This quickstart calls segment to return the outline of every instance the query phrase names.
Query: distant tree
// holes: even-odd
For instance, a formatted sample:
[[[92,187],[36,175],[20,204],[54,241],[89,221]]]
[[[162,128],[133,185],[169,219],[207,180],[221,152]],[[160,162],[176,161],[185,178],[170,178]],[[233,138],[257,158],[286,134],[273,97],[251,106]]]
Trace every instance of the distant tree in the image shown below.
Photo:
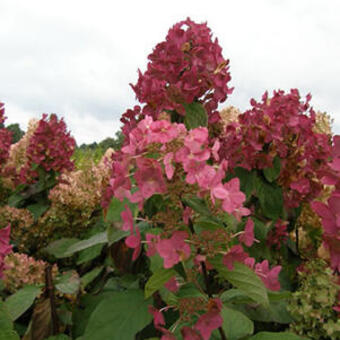
[[[20,128],[19,124],[15,123],[16,124],[11,124],[6,127],[8,130],[12,132],[12,144],[16,143],[24,136],[25,132]]]

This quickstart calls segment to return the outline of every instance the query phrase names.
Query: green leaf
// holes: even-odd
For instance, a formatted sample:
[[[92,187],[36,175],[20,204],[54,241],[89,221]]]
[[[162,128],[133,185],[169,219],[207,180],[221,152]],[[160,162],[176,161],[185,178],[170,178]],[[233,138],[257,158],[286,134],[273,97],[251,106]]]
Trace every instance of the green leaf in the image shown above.
[[[109,245],[110,245],[120,240],[129,235],[129,231],[125,231],[120,229],[118,229],[112,226],[109,226],[107,230],[107,234]]]
[[[77,242],[70,246],[65,252],[63,257],[67,257],[72,255],[75,253],[80,251],[91,247],[98,244],[103,244],[108,243],[107,231],[103,232],[101,232],[94,235],[88,239]]]
[[[58,335],[52,336],[46,339],[47,340],[71,340],[71,338],[64,334],[60,334]]]
[[[256,172],[254,171],[249,171],[241,167],[237,167],[234,169],[236,176],[237,177],[238,177],[240,181],[240,187],[241,191],[245,193],[247,198],[251,197],[250,196],[253,192],[255,188],[256,176]]]
[[[208,123],[208,116],[205,109],[202,104],[201,104],[197,102],[194,102],[190,104],[183,104],[184,107],[186,112],[184,120],[185,127],[189,130],[194,129],[200,127],[206,127]]]
[[[79,265],[90,261],[94,259],[100,255],[104,246],[104,244],[98,244],[83,250],[79,252],[76,264]]]
[[[3,302],[0,299],[0,340],[19,340],[19,336],[17,334],[13,329],[13,323],[11,319],[10,315]]]
[[[203,215],[207,216],[211,216],[211,212],[210,211],[206,205],[205,201],[195,196],[191,196],[193,197],[183,199],[183,203],[191,208],[195,211]]]
[[[57,290],[64,294],[69,294],[74,295],[78,293],[80,286],[80,280],[79,276],[77,272],[73,270],[66,272],[60,277],[58,279],[56,282],[55,287]]]
[[[134,340],[136,334],[151,322],[152,318],[151,314],[148,311],[148,305],[152,304],[151,299],[145,300],[143,292],[140,290],[129,290],[122,292],[112,292],[109,297],[101,301],[91,315],[83,336],[83,340],[103,339],[115,339]]]
[[[235,340],[240,339],[248,335],[251,335],[254,331],[254,325],[252,321],[246,316],[240,312],[227,307],[223,306],[221,313],[223,319],[223,323],[222,327],[224,330],[228,340]]]
[[[160,268],[152,275],[146,283],[145,288],[145,298],[146,298],[150,297],[153,293],[159,289],[164,286],[164,284],[168,281],[174,276],[176,275],[176,274],[175,270],[171,269]]]
[[[49,209],[50,205],[45,203],[34,203],[36,204],[32,204],[26,207],[32,214],[33,215],[35,220],[39,220],[37,219],[41,216]]]
[[[259,178],[257,178],[256,185],[256,192],[259,199],[262,210],[264,215],[269,218],[274,220],[282,217],[283,213],[283,197],[282,190],[279,186],[274,183],[273,184],[267,183]]]
[[[69,248],[73,245],[79,242],[80,240],[76,238],[62,238],[58,240],[51,243],[42,250],[46,251],[48,254],[52,255],[58,259],[60,258],[64,258],[67,250]]]
[[[4,304],[9,313],[10,317],[14,321],[22,315],[26,310],[30,308],[37,296],[41,293],[41,289],[35,286],[26,286],[19,290],[14,294],[10,296],[5,300]]]
[[[220,297],[220,298],[223,303],[229,303],[242,304],[251,303],[254,301],[251,299],[244,293],[238,289],[234,288],[224,291]]]
[[[284,332],[260,332],[255,335],[248,338],[247,340],[306,340],[306,338],[302,337],[299,336],[292,333]]]
[[[251,319],[255,321],[264,322],[273,322],[281,324],[288,324],[294,321],[287,310],[287,301],[281,301],[279,302],[271,303],[267,309],[261,305],[255,306],[240,306],[237,308],[245,314]]]
[[[80,278],[82,288],[84,288],[94,280],[102,271],[104,267],[105,266],[101,266],[95,268],[81,277],[81,280]]]
[[[203,292],[199,291],[197,287],[192,283],[188,283],[183,285],[182,285],[176,295],[179,298],[187,298],[198,297],[202,298],[206,297],[201,293]]]
[[[263,169],[263,171],[264,175],[268,182],[272,182],[276,180],[279,177],[281,169],[281,165],[280,158],[276,156],[273,161],[273,165],[271,168],[267,168]]]
[[[207,217],[203,217],[196,221],[195,222],[194,226],[198,233],[202,230],[217,230],[223,228],[223,224],[221,223],[216,221],[216,219],[211,218]]]
[[[267,307],[269,306],[269,302],[266,288],[260,278],[256,275],[254,271],[242,263],[234,262],[234,269],[231,271],[226,268],[222,263],[220,259],[213,259],[209,261],[222,277],[230,282],[233,286],[237,288],[242,292],[255,301]]]

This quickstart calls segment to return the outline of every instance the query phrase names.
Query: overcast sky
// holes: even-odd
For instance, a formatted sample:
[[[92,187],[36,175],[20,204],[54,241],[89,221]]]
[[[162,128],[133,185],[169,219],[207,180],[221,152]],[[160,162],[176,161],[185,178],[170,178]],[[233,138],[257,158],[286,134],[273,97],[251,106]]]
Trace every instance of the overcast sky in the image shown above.
[[[120,127],[119,118],[124,111],[136,103],[134,93],[128,84],[137,82],[137,69],[145,70],[148,55],[156,44],[164,39],[169,28],[175,23],[188,17],[197,22],[207,22],[223,49],[224,58],[230,59],[233,93],[222,106],[234,105],[243,110],[248,109],[250,98],[259,99],[265,90],[298,88],[303,95],[311,92],[314,109],[328,112],[335,120],[334,131],[340,134],[340,0],[240,0],[234,1],[192,0],[98,1],[57,0],[31,1],[0,0],[0,100],[6,103],[7,123],[20,123],[21,128],[26,128],[28,120],[33,117],[40,117],[42,113],[56,113],[64,117],[78,144],[99,141],[114,134]]]

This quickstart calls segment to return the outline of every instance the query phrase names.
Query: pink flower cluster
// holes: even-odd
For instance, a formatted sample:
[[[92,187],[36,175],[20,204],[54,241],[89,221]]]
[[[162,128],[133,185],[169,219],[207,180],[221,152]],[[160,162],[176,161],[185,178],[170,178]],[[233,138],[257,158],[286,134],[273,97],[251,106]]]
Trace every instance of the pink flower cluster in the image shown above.
[[[339,272],[340,272],[340,188],[334,191],[329,199],[328,198],[327,204],[317,201],[312,202],[311,206],[316,213],[321,217],[323,228],[323,236],[324,246],[329,250],[331,259],[331,267]]]
[[[277,291],[280,290],[280,284],[278,278],[280,272],[282,267],[280,266],[275,266],[269,270],[269,263],[266,259],[260,263],[255,263],[255,259],[249,256],[243,249],[241,245],[234,245],[223,258],[223,264],[230,270],[234,270],[234,262],[244,263],[250,268],[254,270],[259,277],[267,288],[273,291]]]
[[[315,111],[308,105],[312,96],[308,95],[305,102],[301,101],[298,90],[294,89],[287,94],[282,91],[275,91],[270,99],[267,92],[262,97],[262,102],[257,102],[252,98],[251,103],[253,108],[238,116],[238,122],[229,124],[226,129],[226,133],[221,139],[221,146],[219,152],[220,158],[228,160],[230,168],[240,166],[249,170],[254,168],[261,169],[272,166],[274,157],[278,156],[281,161],[281,170],[278,182],[283,186],[286,205],[290,207],[297,207],[303,200],[308,202],[317,197],[322,187],[320,180],[328,170],[328,161],[331,151],[331,146],[328,135],[315,132]]]
[[[335,189],[331,194],[326,204],[319,201],[315,201],[310,204],[312,208],[321,218],[323,229],[323,244],[329,251],[331,259],[331,267],[339,273],[340,273],[340,136],[336,135],[333,139],[333,144],[331,152],[332,157],[329,166],[334,173],[328,173],[322,180],[327,184],[335,185]]]
[[[66,125],[62,118],[59,121],[55,114],[51,114],[49,118],[44,114],[31,138],[26,152],[28,160],[27,171],[30,171],[33,165],[39,165],[47,171],[54,171],[60,173],[66,170],[72,170],[74,165],[70,158],[75,150],[75,141],[66,130]]]
[[[9,225],[5,228],[0,229],[0,278],[3,278],[3,273],[4,269],[6,269],[4,261],[6,255],[8,255],[12,250],[12,246],[9,244],[10,240],[10,225]]]
[[[182,104],[188,104],[199,100],[204,106],[209,115],[218,119],[217,107],[219,103],[223,102],[233,90],[227,86],[231,78],[228,70],[229,61],[224,59],[222,55],[222,50],[216,38],[213,42],[211,32],[206,23],[198,24],[188,19],[175,24],[169,31],[165,40],[157,45],[148,57],[149,61],[147,69],[144,73],[139,72],[139,78],[137,84],[132,86],[140,103],[146,103],[142,110],[138,105],[132,110],[128,110],[121,119],[124,124],[123,132],[127,135],[135,125],[137,116],[150,115],[155,118],[164,110],[174,110],[183,115],[186,113]]]
[[[240,190],[240,183],[237,178],[225,183],[221,182],[225,176],[227,168],[227,162],[215,165],[208,164],[208,160],[214,162],[217,157],[218,144],[209,146],[208,129],[201,127],[188,131],[183,124],[171,123],[166,120],[153,120],[150,116],[146,116],[129,134],[129,143],[122,148],[121,159],[113,162],[113,173],[110,183],[110,189],[111,195],[122,200],[126,198],[135,203],[137,203],[142,210],[144,202],[154,194],[163,194],[168,192],[167,186],[174,178],[177,171],[184,174],[186,183],[190,185],[197,185],[200,196],[210,198],[213,204],[221,206],[223,210],[239,219],[244,215],[248,215],[250,211],[242,206],[246,198]],[[190,247],[184,243],[188,236],[186,232],[177,231],[168,239],[160,239],[155,248],[164,260],[164,267],[169,268],[178,262],[180,257],[179,252],[185,259],[190,253]],[[135,249],[134,258],[138,255],[141,241],[139,231],[132,227],[131,214],[126,212],[121,215],[124,222],[123,228],[131,231],[131,236],[126,239],[127,246]],[[146,157],[151,148],[159,148],[159,159]],[[134,190],[134,182],[139,190]],[[162,144],[160,150],[158,144]]]
[[[181,332],[184,340],[209,340],[211,335],[214,330],[222,326],[223,320],[220,314],[222,307],[222,303],[220,299],[215,298],[209,300],[204,314],[200,315],[196,323],[193,327],[186,326],[182,327]],[[161,311],[152,306],[149,306],[149,313],[153,315],[155,328],[163,333],[161,340],[176,340],[175,336],[165,328],[164,329],[165,321],[163,315]]]
[[[6,161],[9,155],[9,150],[11,145],[11,141],[12,135],[10,131],[5,128],[1,127],[4,122],[6,118],[4,115],[5,115],[5,111],[4,104],[0,102],[0,172],[1,172]]]

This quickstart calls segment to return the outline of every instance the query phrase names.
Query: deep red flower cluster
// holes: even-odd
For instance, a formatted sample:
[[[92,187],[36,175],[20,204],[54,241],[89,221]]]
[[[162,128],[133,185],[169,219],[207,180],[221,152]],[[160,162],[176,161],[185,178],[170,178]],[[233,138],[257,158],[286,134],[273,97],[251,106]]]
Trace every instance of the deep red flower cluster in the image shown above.
[[[213,42],[211,32],[206,23],[198,24],[188,19],[175,24],[169,31],[165,41],[159,43],[148,57],[149,61],[147,69],[144,73],[139,72],[139,78],[137,84],[131,85],[139,102],[147,104],[142,109],[137,105],[133,110],[129,110],[122,116],[122,122],[126,125],[123,132],[127,135],[135,125],[136,117],[142,113],[157,118],[158,114],[164,110],[174,110],[183,115],[186,114],[183,105],[197,101],[201,102],[211,117],[218,118],[216,110],[219,103],[223,102],[232,91],[228,84],[231,79],[229,71],[229,61],[224,59],[222,55],[222,50],[216,38]]]
[[[298,90],[293,89],[287,94],[282,91],[275,91],[270,99],[267,92],[263,95],[261,103],[251,99],[252,108],[240,115],[238,123],[232,123],[227,126],[225,135],[221,138],[221,147],[219,152],[220,158],[227,159],[231,168],[239,166],[249,169],[261,169],[272,167],[274,158],[278,156],[281,161],[281,170],[278,182],[284,189],[285,204],[289,207],[297,207],[302,200],[309,202],[318,195],[322,188],[321,178],[325,176],[329,168],[327,163],[331,152],[331,144],[328,135],[315,132],[315,114],[309,103],[311,96],[307,96],[306,101],[301,101]]]
[[[4,264],[4,257],[12,251],[12,246],[9,244],[10,240],[10,225],[9,225],[5,228],[0,229],[0,280],[3,276]]]
[[[5,128],[1,127],[4,122],[6,118],[5,116],[5,112],[4,103],[0,103],[0,172],[1,172],[3,165],[6,161],[8,157],[10,148],[12,135],[10,131]]]
[[[66,170],[72,170],[74,165],[70,159],[75,149],[75,140],[66,129],[66,125],[62,118],[59,121],[55,114],[51,114],[49,118],[44,114],[30,140],[26,153],[28,161],[26,167],[26,171],[30,173],[34,165],[40,166],[48,172],[53,171],[60,173]]]

